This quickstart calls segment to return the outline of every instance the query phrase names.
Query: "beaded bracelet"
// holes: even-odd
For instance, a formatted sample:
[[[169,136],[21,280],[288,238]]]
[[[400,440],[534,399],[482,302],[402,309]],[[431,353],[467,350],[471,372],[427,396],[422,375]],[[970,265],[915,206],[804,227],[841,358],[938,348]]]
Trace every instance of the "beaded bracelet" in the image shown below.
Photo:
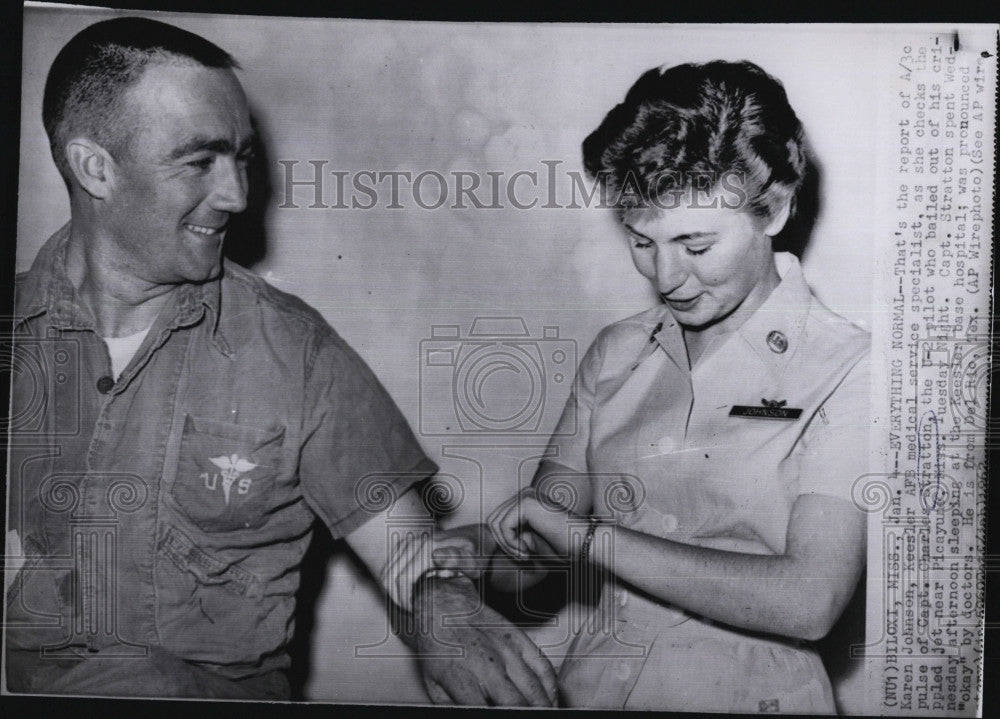
[[[584,565],[588,560],[591,547],[599,520],[594,516],[590,516],[588,520],[588,526],[586,534],[580,549],[579,558],[579,564]]]

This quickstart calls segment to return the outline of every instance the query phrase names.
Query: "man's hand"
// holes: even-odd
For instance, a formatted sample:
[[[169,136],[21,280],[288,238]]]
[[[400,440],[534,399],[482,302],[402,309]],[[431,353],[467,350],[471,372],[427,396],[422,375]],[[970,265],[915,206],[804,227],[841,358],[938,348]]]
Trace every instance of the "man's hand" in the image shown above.
[[[425,687],[430,698],[436,704],[525,706],[557,706],[557,687],[555,673],[549,661],[523,632],[483,603],[471,581],[463,577],[450,579],[429,579],[420,583],[414,593],[414,622],[419,629],[415,641]]]

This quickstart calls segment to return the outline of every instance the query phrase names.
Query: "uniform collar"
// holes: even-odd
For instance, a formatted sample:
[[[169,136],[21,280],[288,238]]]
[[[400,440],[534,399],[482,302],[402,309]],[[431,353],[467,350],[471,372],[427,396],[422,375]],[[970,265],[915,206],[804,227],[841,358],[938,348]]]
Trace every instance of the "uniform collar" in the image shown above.
[[[734,332],[754,350],[762,362],[776,374],[780,374],[799,347],[811,307],[812,295],[803,275],[798,259],[790,253],[775,253],[775,259],[781,282],[759,308]],[[736,339],[732,336],[727,343]]]
[[[79,299],[77,291],[69,279],[66,270],[66,255],[71,223],[67,223],[45,242],[28,271],[19,277],[15,293],[15,328],[19,328],[25,321],[44,314],[54,329],[97,331],[93,317]],[[221,278],[205,283],[181,285],[175,293],[167,312],[171,313],[164,322],[166,330],[190,326],[201,320],[208,311],[212,324],[212,343],[227,357],[231,352],[219,326],[222,286]]]
[[[726,353],[732,350],[731,343],[738,342],[743,346],[749,345],[763,363],[775,374],[780,374],[800,343],[810,308],[812,295],[802,273],[798,259],[789,252],[775,253],[775,262],[781,281],[761,306],[737,329],[720,339],[724,344],[712,351]],[[681,327],[665,304],[661,312],[655,315],[656,323],[651,329],[650,342],[655,341],[681,369],[690,369]],[[649,355],[645,351],[637,364]]]

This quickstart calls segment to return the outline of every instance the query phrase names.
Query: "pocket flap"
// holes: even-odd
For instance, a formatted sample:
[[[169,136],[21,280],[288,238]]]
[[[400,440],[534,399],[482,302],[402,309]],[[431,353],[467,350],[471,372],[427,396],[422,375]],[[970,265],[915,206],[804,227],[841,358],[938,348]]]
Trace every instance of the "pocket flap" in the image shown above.
[[[239,596],[250,598],[258,598],[262,596],[262,583],[256,575],[236,564],[228,564],[199,548],[186,536],[176,528],[170,527],[160,545],[161,552],[170,558],[177,567],[194,575],[198,582],[204,585],[218,585]]]

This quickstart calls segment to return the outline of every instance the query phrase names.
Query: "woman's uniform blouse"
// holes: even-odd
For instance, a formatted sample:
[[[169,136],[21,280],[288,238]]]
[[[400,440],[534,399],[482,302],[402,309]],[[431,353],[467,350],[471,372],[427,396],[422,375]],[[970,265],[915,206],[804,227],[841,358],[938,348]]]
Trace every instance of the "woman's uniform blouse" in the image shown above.
[[[775,256],[782,282],[740,328],[714,339],[693,369],[689,365],[681,328],[664,305],[608,326],[597,337],[580,364],[577,385],[552,440],[548,460],[576,471],[590,473],[595,484],[595,512],[634,530],[688,544],[738,552],[775,555],[783,553],[792,505],[800,494],[823,494],[851,502],[853,484],[868,471],[869,335],[824,307],[810,292],[795,256],[783,252]],[[583,629],[562,669],[563,689],[569,701],[578,705],[757,711],[831,711],[828,681],[817,656],[806,645],[717,625],[635,591],[617,585],[606,590],[600,611],[611,612],[616,632]]]

